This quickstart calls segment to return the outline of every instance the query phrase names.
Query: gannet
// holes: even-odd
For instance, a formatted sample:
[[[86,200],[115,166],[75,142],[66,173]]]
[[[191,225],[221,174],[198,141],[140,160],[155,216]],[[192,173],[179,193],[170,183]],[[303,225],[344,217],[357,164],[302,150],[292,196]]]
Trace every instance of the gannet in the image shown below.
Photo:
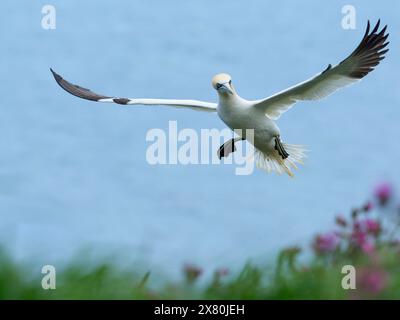
[[[212,85],[218,94],[218,103],[214,103],[194,100],[144,99],[121,98],[101,95],[67,81],[50,68],[52,74],[59,85],[69,93],[81,98],[98,102],[113,103],[124,105],[162,105],[208,112],[216,112],[222,121],[232,130],[242,130],[242,134],[238,137],[227,141],[218,149],[218,157],[221,158],[236,150],[235,143],[240,140],[247,140],[254,145],[254,159],[258,167],[268,172],[274,171],[280,174],[286,172],[289,176],[293,176],[293,169],[297,169],[296,163],[304,164],[305,150],[304,146],[291,144],[282,142],[280,131],[275,122],[285,112],[299,101],[314,100],[319,100],[342,88],[359,81],[377,66],[389,49],[384,49],[388,44],[387,39],[389,34],[385,34],[387,26],[379,31],[380,19],[372,30],[370,33],[370,22],[368,21],[366,31],[360,43],[350,55],[334,67],[330,64],[320,73],[309,79],[266,98],[257,100],[247,100],[239,96],[233,85],[231,75],[224,73],[216,74],[212,79]],[[245,135],[246,129],[254,129],[254,136],[251,140]]]

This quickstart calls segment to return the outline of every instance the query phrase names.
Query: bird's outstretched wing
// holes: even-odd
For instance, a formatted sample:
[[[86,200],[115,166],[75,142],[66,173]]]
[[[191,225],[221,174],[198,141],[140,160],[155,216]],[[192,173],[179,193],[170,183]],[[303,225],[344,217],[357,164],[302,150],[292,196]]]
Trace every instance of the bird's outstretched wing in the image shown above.
[[[98,102],[115,103],[123,105],[165,105],[173,107],[184,108],[188,108],[199,111],[215,112],[217,108],[217,104],[215,103],[206,102],[194,100],[184,100],[162,99],[135,99],[121,98],[106,96],[94,93],[90,90],[71,83],[62,78],[62,77],[51,69],[50,69],[57,83],[65,90],[71,94],[80,98],[84,99]]]
[[[385,34],[387,25],[379,32],[380,19],[370,33],[370,24],[369,20],[366,31],[362,40],[356,49],[344,60],[334,67],[330,65],[321,73],[312,78],[287,89],[264,99],[254,101],[254,107],[261,110],[270,118],[274,120],[278,119],[280,115],[292,107],[296,102],[304,100],[319,100],[331,94],[339,89],[354,83],[358,81],[365,76],[377,66],[384,56],[388,49],[383,49],[390,43],[386,41],[390,34]]]

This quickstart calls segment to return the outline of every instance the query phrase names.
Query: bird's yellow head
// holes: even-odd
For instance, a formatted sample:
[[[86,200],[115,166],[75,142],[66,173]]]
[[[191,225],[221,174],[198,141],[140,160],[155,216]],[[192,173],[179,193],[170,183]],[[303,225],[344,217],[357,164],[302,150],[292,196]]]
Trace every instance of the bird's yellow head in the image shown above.
[[[228,74],[224,73],[220,73],[220,74],[215,75],[212,80],[212,85],[214,89],[218,91],[218,93],[231,94],[233,94],[234,90],[232,84],[231,76]]]

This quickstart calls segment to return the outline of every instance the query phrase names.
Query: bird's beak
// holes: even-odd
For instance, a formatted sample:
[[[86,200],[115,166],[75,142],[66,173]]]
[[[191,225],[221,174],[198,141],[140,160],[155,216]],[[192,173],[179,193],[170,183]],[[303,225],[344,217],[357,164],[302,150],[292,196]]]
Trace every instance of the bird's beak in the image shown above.
[[[220,92],[223,93],[227,93],[232,94],[233,92],[231,87],[229,83],[227,82],[228,83],[224,83],[219,89]]]

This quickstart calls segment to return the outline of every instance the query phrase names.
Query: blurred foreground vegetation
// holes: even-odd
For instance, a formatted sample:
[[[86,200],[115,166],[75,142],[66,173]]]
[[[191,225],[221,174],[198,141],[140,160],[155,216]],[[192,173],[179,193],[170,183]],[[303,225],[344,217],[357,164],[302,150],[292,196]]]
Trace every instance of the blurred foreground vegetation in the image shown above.
[[[390,184],[382,184],[376,188],[373,198],[361,207],[352,209],[349,216],[337,215],[332,231],[316,235],[311,244],[312,255],[304,261],[298,260],[303,248],[293,247],[282,250],[272,268],[247,264],[240,273],[231,273],[229,269],[220,269],[215,271],[213,276],[208,281],[203,279],[203,270],[193,265],[183,266],[181,281],[164,281],[162,285],[154,286],[150,272],[144,274],[122,271],[110,264],[100,264],[90,269],[84,268],[81,263],[73,263],[61,271],[57,271],[57,288],[53,290],[43,290],[41,286],[41,277],[32,278],[27,267],[16,263],[5,253],[0,254],[0,299],[384,299],[400,299],[400,243],[397,237],[397,229],[400,222],[400,208],[396,202],[393,190]],[[342,289],[342,281],[346,274],[341,271],[345,265],[355,266],[356,274],[354,285],[356,289]]]

